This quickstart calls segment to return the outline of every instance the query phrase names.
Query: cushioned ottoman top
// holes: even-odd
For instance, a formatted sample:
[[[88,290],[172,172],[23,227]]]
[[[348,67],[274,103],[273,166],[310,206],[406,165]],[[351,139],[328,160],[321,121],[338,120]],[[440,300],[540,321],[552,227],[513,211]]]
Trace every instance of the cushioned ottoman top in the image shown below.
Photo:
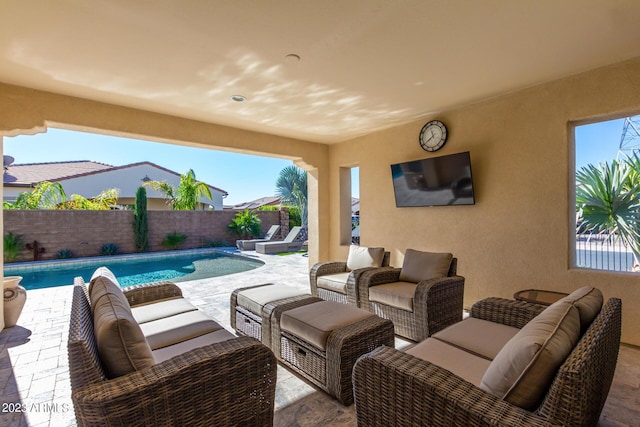
[[[304,340],[322,350],[326,350],[326,342],[329,335],[333,331],[371,317],[376,315],[367,311],[352,306],[330,301],[322,301],[285,311],[282,315],[280,323],[281,330],[288,332]]]
[[[262,309],[267,303],[283,299],[301,295],[308,294],[306,291],[289,286],[277,284],[269,284],[271,285],[258,286],[240,291],[237,296],[237,305],[245,308],[257,315],[261,315]]]

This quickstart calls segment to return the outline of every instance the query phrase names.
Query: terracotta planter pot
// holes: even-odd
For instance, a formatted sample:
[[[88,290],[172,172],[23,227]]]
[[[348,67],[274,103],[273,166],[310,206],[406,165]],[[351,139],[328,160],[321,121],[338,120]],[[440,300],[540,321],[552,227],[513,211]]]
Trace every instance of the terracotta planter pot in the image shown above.
[[[19,284],[22,279],[22,276],[9,276],[3,278],[4,310],[4,319],[5,327],[10,327],[15,326],[26,301],[26,290],[21,286]]]

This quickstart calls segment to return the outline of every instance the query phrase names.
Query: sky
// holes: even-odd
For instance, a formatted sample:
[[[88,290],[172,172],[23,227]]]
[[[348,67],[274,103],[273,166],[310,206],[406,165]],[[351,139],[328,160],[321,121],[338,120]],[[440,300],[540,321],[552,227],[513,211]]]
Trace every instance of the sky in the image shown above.
[[[281,169],[294,164],[290,160],[188,147],[95,134],[49,128],[47,132],[31,136],[4,137],[3,142],[3,154],[13,156],[16,164],[80,160],[91,160],[116,166],[145,161],[149,161],[178,173],[193,169],[197,179],[224,190],[230,194],[224,199],[224,205],[234,205],[276,194],[275,184]],[[576,170],[589,163],[595,164],[615,159],[618,155],[624,119],[619,119],[576,127]],[[352,197],[359,197],[359,184],[358,169],[354,168],[352,175]],[[633,118],[640,123],[640,115]]]
[[[16,164],[80,160],[91,160],[116,166],[145,161],[149,161],[178,173],[184,173],[189,169],[193,169],[198,180],[226,191],[230,194],[222,201],[226,205],[234,205],[264,197],[276,195],[275,185],[279,174],[282,169],[293,164],[290,160],[188,147],[87,133],[50,128],[47,132],[31,136],[3,137],[3,154],[13,156]]]
[[[592,164],[596,165],[601,162],[615,160],[617,157],[623,130],[624,118],[586,125],[576,127],[575,133],[576,147],[576,171],[588,164]],[[632,120],[640,122],[640,116],[633,116]],[[628,136],[632,135],[628,131]]]

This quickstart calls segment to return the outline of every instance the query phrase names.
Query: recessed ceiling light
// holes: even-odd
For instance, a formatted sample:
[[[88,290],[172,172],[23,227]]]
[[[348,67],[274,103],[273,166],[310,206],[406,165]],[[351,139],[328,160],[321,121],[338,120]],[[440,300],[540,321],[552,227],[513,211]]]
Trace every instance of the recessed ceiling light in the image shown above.
[[[301,58],[300,57],[299,55],[291,53],[292,54],[287,54],[285,57],[285,61],[289,63],[294,63],[299,62]]]
[[[241,95],[233,95],[229,98],[232,100],[236,102],[244,102],[248,99],[245,96]]]

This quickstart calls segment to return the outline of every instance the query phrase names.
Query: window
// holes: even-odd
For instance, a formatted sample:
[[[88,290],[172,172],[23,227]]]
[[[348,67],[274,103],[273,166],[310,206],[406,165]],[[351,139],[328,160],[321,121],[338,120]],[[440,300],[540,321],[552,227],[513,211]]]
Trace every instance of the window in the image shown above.
[[[575,126],[575,220],[576,232],[573,267],[626,272],[640,271],[638,263],[640,256],[640,115],[625,118]]]

